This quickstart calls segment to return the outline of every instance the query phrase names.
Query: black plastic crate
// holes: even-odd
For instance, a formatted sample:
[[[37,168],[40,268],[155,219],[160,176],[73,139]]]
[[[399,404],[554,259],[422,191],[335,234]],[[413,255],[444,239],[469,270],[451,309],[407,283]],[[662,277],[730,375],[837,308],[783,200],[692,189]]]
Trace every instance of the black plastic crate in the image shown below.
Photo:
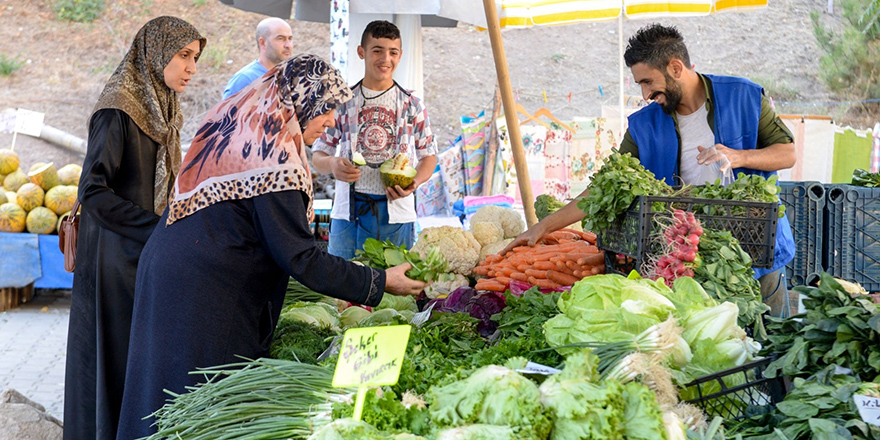
[[[786,267],[786,277],[789,282],[789,287],[801,285],[808,285],[815,281],[823,270],[823,220],[826,201],[826,194],[825,187],[820,182],[779,182],[781,190],[779,197],[785,207],[785,213],[790,223],[795,244],[795,253],[794,258]]]
[[[867,291],[880,292],[880,188],[868,188],[842,184],[826,185],[826,207],[824,221],[823,264],[826,271],[834,277],[860,283]]]
[[[694,212],[704,228],[730,231],[753,260],[753,267],[764,268],[772,267],[774,255],[779,204],[770,202],[756,202],[656,196],[640,196],[627,211],[608,228],[597,232],[597,247],[615,254],[622,254],[638,260],[635,269],[648,257],[659,253],[661,244],[659,240],[660,226],[654,219],[658,216],[672,217],[671,209]]]
[[[784,399],[786,389],[783,377],[767,378],[763,376],[763,371],[775,358],[767,357],[733,368],[699,378],[687,384],[685,388],[692,388],[697,393],[698,397],[687,402],[702,409],[709,419],[719,416],[729,420],[736,420],[767,412],[771,408]]]

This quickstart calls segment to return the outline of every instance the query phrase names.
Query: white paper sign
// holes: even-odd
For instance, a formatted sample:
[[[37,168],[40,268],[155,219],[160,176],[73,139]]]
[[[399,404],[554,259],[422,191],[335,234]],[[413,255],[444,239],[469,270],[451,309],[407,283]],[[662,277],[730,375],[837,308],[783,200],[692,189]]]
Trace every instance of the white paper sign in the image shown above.
[[[548,375],[557,374],[561,372],[561,370],[555,368],[532,362],[528,362],[525,368],[516,370],[518,372],[525,374],[535,374]]]
[[[871,425],[880,426],[880,398],[861,395],[853,395],[854,400],[863,421]]]
[[[44,117],[44,113],[21,109],[16,110],[15,127],[13,131],[35,137],[39,137],[43,126]]]

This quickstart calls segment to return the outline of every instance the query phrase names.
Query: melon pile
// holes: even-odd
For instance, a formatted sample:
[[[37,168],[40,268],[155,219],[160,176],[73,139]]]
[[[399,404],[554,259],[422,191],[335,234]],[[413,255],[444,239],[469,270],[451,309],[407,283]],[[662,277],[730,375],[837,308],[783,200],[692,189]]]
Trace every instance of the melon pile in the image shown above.
[[[0,149],[0,183],[2,187],[0,194],[0,232],[27,232],[37,234],[52,234],[56,232],[61,219],[69,215],[77,196],[77,188],[82,168],[77,164],[69,164],[59,169],[52,163],[34,163],[26,172],[21,168],[19,158],[14,151],[7,149]]]

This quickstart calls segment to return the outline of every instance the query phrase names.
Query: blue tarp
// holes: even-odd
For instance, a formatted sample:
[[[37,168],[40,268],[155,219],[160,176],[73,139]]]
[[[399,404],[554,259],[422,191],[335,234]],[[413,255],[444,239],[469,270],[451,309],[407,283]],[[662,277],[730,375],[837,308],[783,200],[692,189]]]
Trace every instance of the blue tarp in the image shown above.
[[[73,274],[64,271],[63,256],[58,247],[58,237],[54,235],[40,235],[24,233],[0,233],[0,288],[8,287],[17,288],[33,283],[35,288],[57,288],[68,289],[72,288]]]
[[[56,235],[39,235],[39,244],[42,274],[42,278],[35,280],[35,288],[58,289],[68,289],[72,288],[73,280],[73,273],[69,273],[64,270],[64,256],[59,247],[59,237]]]

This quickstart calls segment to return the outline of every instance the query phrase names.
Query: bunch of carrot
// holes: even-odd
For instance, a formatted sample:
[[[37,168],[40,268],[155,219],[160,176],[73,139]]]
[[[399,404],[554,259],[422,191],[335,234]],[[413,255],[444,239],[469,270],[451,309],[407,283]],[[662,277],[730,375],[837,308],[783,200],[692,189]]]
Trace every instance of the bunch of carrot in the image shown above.
[[[473,271],[484,278],[477,279],[476,290],[505,291],[511,280],[522,281],[541,288],[554,288],[571,285],[587,276],[604,273],[605,269],[604,253],[595,246],[596,234],[569,229],[561,229],[545,236],[540,243],[534,246],[520,246],[512,249],[502,256],[497,254],[488,255]]]

